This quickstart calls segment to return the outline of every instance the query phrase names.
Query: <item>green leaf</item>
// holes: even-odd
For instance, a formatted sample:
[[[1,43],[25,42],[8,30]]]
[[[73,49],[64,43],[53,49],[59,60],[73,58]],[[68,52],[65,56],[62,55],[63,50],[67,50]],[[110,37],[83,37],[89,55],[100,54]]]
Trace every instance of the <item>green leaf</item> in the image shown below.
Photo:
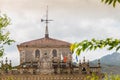
[[[93,37],[92,42],[96,42],[96,41]]]
[[[120,48],[120,47],[119,45],[116,49],[117,52]]]
[[[9,33],[10,35],[9,31],[6,30],[6,28],[9,24],[10,26],[10,21],[11,21],[9,17],[6,16],[8,15],[2,14],[0,16],[0,55],[1,57],[4,53],[4,49],[5,45],[12,45],[10,44],[14,42],[15,41],[9,38]]]
[[[111,4],[113,1],[114,0],[109,0],[109,4]]]
[[[83,42],[88,42],[88,40],[84,40],[81,42],[85,43]]]
[[[89,50],[92,50],[93,49],[93,45],[92,44],[89,48]]]
[[[115,39],[115,43],[118,43],[116,44],[120,43],[120,40],[119,39]]]
[[[75,48],[75,44],[71,44],[70,49],[73,54]]]
[[[101,0],[101,2],[104,2],[104,0]]]
[[[87,43],[84,43],[82,46],[82,50],[85,51],[86,50],[88,46]]]
[[[107,49],[110,50],[111,50],[115,47],[112,46]]]
[[[80,43],[75,43],[75,46],[76,48],[80,46],[82,44]]]
[[[4,47],[1,47],[0,52],[0,57],[3,56],[4,49],[2,48]]]
[[[0,52],[0,57],[3,56],[3,52]]]
[[[120,0],[117,1],[120,3]]]
[[[97,46],[94,46],[94,50],[98,49],[97,48]]]
[[[84,40],[79,43],[75,43],[71,46],[73,47],[70,49],[75,51],[76,49],[76,54],[79,55],[80,55],[81,52],[87,50],[96,50],[98,48],[103,49],[101,48],[108,47],[108,48],[106,49],[111,50],[115,48],[116,48],[116,51],[120,49],[120,47],[118,47],[120,44],[120,39],[116,39],[108,38],[104,40],[97,40],[93,38],[91,41],[85,40]]]
[[[105,3],[105,4],[109,2],[109,0],[106,0]]]
[[[74,52],[76,48],[78,48],[81,43],[73,43],[75,44],[71,44],[70,49],[72,52],[73,53]]]
[[[116,2],[118,0],[114,0],[113,5],[114,8],[116,4]]]
[[[78,57],[80,55],[81,51],[81,49],[77,49],[76,53]]]

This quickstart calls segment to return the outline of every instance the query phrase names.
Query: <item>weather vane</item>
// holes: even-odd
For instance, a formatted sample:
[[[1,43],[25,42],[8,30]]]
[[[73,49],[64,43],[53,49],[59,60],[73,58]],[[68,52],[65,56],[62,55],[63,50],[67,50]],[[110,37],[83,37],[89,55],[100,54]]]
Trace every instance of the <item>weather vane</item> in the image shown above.
[[[49,19],[48,18],[48,7],[47,5],[46,15],[46,19],[41,19],[41,22],[45,22],[46,24],[45,37],[45,38],[49,38],[48,29],[48,24],[50,21],[54,21]]]

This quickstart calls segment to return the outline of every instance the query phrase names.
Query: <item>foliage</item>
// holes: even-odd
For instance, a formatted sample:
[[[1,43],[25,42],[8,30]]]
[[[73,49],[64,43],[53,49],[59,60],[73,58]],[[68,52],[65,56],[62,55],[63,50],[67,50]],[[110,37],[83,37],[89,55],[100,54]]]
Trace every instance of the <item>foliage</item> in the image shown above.
[[[92,76],[87,76],[87,80],[99,80],[99,77],[95,74],[90,75]]]
[[[118,75],[111,75],[110,78],[112,80],[120,80],[120,76]]]
[[[120,80],[120,75],[109,75],[105,74],[105,76],[103,80]],[[92,76],[87,76],[87,80],[100,80],[99,77],[95,74],[90,75]]]
[[[120,39],[116,39],[108,38],[104,40],[98,40],[92,39],[91,41],[85,40],[84,40],[81,42],[72,44],[70,48],[70,50],[73,52],[71,53],[76,52],[77,55],[80,55],[81,52],[87,50],[85,51],[91,50],[95,50],[99,48],[100,49],[104,48],[105,47],[109,47],[106,49],[110,50],[115,49],[117,52],[120,48]]]
[[[104,80],[120,80],[120,75],[108,75],[106,74],[104,78]]]
[[[8,80],[14,80],[12,76],[11,76],[6,79]]]
[[[10,26],[10,18],[8,17],[4,14],[2,15],[0,15],[0,58],[2,56],[4,52],[4,48],[6,45],[10,45],[14,42],[16,42],[14,40],[10,39],[9,34],[10,34],[9,31],[6,30],[6,28],[9,24]]]
[[[120,0],[100,0],[106,4],[111,5],[112,3],[113,7],[115,7],[117,2],[120,3]]]

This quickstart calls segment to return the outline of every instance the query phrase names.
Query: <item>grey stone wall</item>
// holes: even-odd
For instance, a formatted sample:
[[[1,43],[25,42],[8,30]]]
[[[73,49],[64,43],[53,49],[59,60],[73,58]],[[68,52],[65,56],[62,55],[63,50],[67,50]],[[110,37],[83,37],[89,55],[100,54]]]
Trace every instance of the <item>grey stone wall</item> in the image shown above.
[[[24,48],[22,49],[21,47],[20,54],[20,63],[29,62],[33,61],[37,61],[37,58],[35,56],[35,51],[38,50],[40,51],[40,55],[39,60],[45,55],[46,52],[48,57],[49,55],[49,58],[52,58],[53,56],[52,52],[54,49],[57,50],[57,57],[56,58],[60,59],[61,58],[61,54],[64,56],[62,57],[66,56],[68,61],[69,59],[70,61],[70,54],[71,56],[70,52],[71,53],[69,48]]]

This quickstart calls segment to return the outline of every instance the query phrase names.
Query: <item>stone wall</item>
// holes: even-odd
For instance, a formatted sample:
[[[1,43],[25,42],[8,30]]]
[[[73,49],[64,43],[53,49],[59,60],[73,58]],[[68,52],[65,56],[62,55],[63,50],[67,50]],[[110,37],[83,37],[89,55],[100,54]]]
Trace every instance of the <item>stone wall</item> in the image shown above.
[[[38,60],[35,58],[35,50],[39,49],[38,50],[40,51],[40,55],[39,60],[43,57],[44,53],[48,53],[47,54],[51,59],[53,57],[52,53],[53,49],[57,50],[57,57],[59,60],[62,53],[63,56],[67,56],[68,60],[70,60],[70,52],[71,52],[69,48],[21,48],[20,53],[20,63],[29,62]]]

